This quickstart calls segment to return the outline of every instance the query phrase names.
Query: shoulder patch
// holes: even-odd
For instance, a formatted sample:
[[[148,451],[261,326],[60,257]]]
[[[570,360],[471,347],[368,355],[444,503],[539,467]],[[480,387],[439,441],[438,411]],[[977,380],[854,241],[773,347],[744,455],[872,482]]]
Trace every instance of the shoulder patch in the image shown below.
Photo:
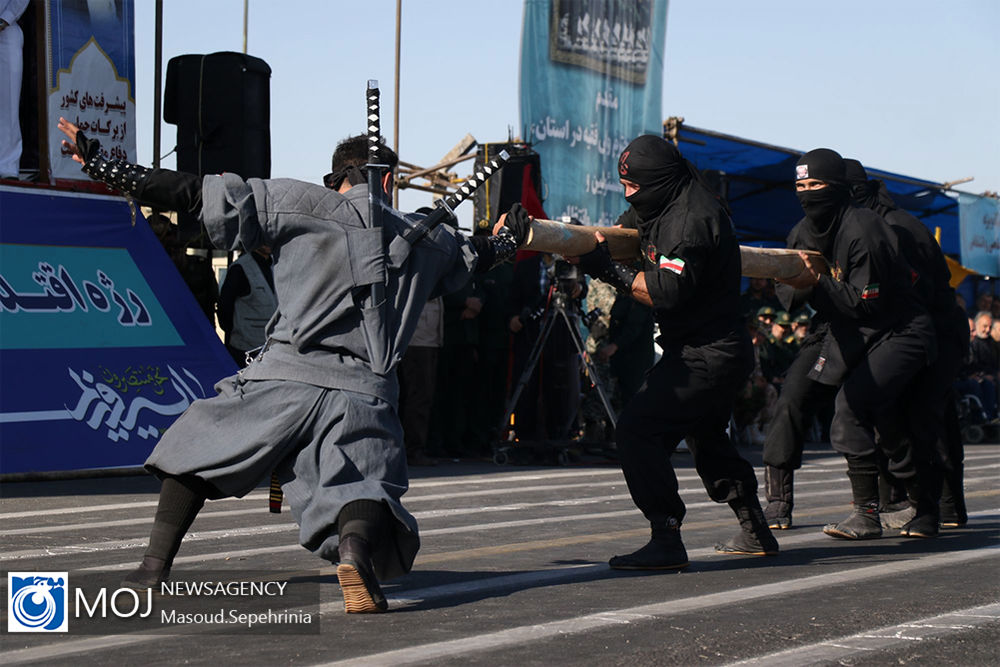
[[[864,300],[871,300],[879,298],[879,283],[873,283],[865,286],[861,293],[861,298]]]
[[[664,255],[660,255],[658,265],[659,269],[667,269],[679,275],[683,272],[685,265],[684,259],[678,258],[668,258]]]

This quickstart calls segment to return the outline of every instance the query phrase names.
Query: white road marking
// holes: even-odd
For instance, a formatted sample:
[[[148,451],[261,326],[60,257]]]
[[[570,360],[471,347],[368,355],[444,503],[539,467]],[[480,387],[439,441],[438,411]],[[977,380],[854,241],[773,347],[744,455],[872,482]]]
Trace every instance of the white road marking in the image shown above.
[[[1000,603],[992,603],[876,630],[808,645],[732,663],[728,667],[759,665],[771,667],[797,667],[805,664],[838,662],[858,653],[885,650],[910,642],[919,642],[972,629],[992,623],[1000,623]],[[960,624],[955,621],[968,619]]]

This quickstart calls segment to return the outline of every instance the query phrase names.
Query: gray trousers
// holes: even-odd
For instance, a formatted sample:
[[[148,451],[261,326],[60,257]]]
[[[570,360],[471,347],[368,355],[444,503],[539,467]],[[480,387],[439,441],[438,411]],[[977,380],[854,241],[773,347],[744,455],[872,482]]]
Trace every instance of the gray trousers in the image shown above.
[[[386,539],[374,555],[376,576],[384,580],[409,572],[420,544],[415,518],[401,506],[400,499],[409,486],[402,431],[394,405],[379,398],[360,393],[283,380],[246,381],[234,375],[217,383],[218,396],[193,403],[165,434],[144,466],[154,474],[195,475],[219,489],[218,497],[243,496],[276,470],[299,529],[299,543],[323,559],[338,562],[337,518],[343,505],[361,499],[385,502],[395,517],[393,539]]]

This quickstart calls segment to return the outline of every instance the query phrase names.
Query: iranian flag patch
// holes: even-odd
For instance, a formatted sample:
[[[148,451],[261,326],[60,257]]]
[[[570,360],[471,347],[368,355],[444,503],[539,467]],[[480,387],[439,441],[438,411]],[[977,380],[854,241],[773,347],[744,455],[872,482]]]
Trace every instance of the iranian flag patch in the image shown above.
[[[879,283],[874,283],[865,286],[861,293],[861,299],[868,300],[875,299],[879,297]]]
[[[679,275],[682,273],[685,266],[684,260],[679,258],[668,258],[661,254],[658,265],[662,269],[667,269]]]

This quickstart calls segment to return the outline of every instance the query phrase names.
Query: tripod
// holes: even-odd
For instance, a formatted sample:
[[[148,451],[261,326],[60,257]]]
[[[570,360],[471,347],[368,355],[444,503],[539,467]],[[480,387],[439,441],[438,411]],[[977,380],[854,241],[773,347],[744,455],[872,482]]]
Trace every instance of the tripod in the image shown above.
[[[580,333],[580,316],[576,309],[568,306],[570,297],[563,291],[553,286],[550,304],[545,312],[540,332],[533,345],[524,368],[506,405],[503,418],[497,429],[497,434],[503,434],[515,409],[522,392],[529,381],[539,361],[546,343],[557,321],[561,320],[567,327],[577,352],[586,367],[588,375],[612,426],[616,425],[615,415],[589,354],[587,352]],[[494,447],[494,462],[500,465],[507,463],[513,445],[506,443]],[[560,450],[556,458],[562,466],[569,462],[566,450]],[[569,416],[569,422],[563,425],[563,431],[568,430],[576,414]]]

